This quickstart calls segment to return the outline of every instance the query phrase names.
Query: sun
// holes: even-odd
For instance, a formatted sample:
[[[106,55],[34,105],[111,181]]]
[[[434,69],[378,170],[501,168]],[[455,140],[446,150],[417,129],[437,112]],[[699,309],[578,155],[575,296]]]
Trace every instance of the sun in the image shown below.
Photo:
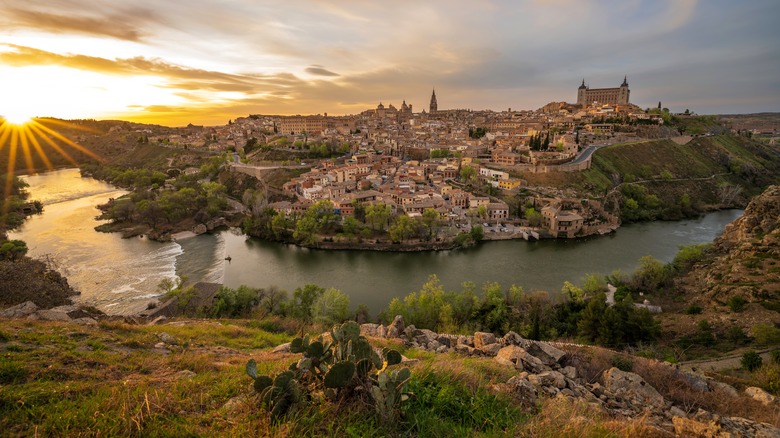
[[[28,123],[32,120],[33,116],[23,111],[10,109],[11,110],[4,110],[4,113],[0,117],[4,117],[6,122],[10,124],[19,126],[24,125]]]

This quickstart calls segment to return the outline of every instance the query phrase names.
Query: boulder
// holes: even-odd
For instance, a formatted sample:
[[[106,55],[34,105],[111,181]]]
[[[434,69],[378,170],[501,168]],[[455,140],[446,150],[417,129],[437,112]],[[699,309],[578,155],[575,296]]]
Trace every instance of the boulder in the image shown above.
[[[538,358],[547,366],[552,366],[560,362],[566,354],[565,352],[547,343],[535,341],[537,342],[531,342],[526,348],[528,353]]]
[[[403,317],[402,315],[396,315],[392,323],[387,327],[387,331],[386,336],[388,338],[395,338],[400,337],[403,332],[404,334],[405,327]]]
[[[724,393],[732,397],[738,397],[739,395],[738,391],[734,387],[730,385],[716,380],[711,379],[707,381],[709,386],[712,391],[719,391]]]
[[[455,346],[455,350],[456,352],[470,356],[474,354],[475,350],[474,348],[469,346],[465,344],[459,344]]]
[[[604,379],[606,390],[615,396],[626,400],[635,408],[640,408],[648,407],[657,409],[664,407],[665,403],[663,396],[640,376],[636,374],[619,370],[613,367],[604,372]]]
[[[446,353],[449,349],[450,348],[444,345],[440,345],[435,351],[437,353]]]
[[[760,402],[765,405],[770,405],[776,402],[776,397],[768,393],[762,389],[757,387],[749,387],[745,389],[745,393],[749,396],[755,400]]]
[[[538,374],[530,374],[527,379],[535,386],[540,388],[543,387],[553,387],[560,390],[566,388],[566,381],[564,376],[560,372],[554,371],[545,371]]]
[[[504,335],[501,339],[501,343],[504,345],[515,345],[522,346],[526,343],[525,339],[515,332],[510,331]]]
[[[199,225],[195,225],[192,229],[193,234],[199,235],[204,234],[208,231],[208,229],[206,225],[202,224],[197,224]]]
[[[701,392],[709,392],[710,390],[706,377],[694,373],[682,371],[682,375],[684,380],[695,390]]]
[[[158,334],[157,332],[157,337],[164,343],[170,345],[178,345],[178,341],[172,336],[169,334],[165,332],[159,332]]]
[[[365,336],[376,337],[378,336],[379,328],[379,324],[367,323],[360,325],[360,331],[361,335]]]
[[[514,398],[521,402],[522,405],[527,408],[535,407],[538,399],[538,393],[536,387],[528,380],[519,376],[514,376],[507,381],[507,385],[510,393]]]
[[[486,345],[492,344],[496,343],[496,338],[493,333],[479,332],[475,332],[473,341],[474,343],[474,347],[478,349]]]
[[[163,315],[160,315],[148,323],[150,325],[158,325],[164,323],[167,319],[167,317]]]
[[[430,330],[426,329],[420,329],[418,334],[417,334],[423,342],[418,341],[419,343],[424,344],[428,344],[433,342],[437,339],[438,335],[438,334]]]
[[[9,308],[4,310],[0,311],[0,318],[22,318],[27,317],[37,311],[39,308],[36,304],[31,301],[27,301],[23,303]]]
[[[577,378],[577,370],[575,367],[571,366],[565,366],[561,371],[566,377],[573,380]]]
[[[388,337],[387,336],[387,329],[384,325],[380,324],[377,331],[377,337],[384,338]]]
[[[290,351],[290,343],[288,342],[289,343],[284,343],[279,345],[272,350],[273,353],[289,353]]]
[[[402,332],[403,336],[410,340],[415,336],[415,332],[417,331],[416,327],[414,325],[410,325],[406,327],[405,327]]]
[[[701,411],[692,418],[687,418],[675,415],[672,419],[675,435],[680,436],[711,437],[715,438],[758,437],[768,438],[772,437],[776,438],[780,437],[780,429],[765,423],[760,423],[747,419],[739,417],[721,417],[707,413],[702,416]]]
[[[499,351],[501,350],[501,345],[497,343],[491,343],[493,344],[482,345],[484,346],[478,348],[479,351],[483,352],[486,356],[490,356],[491,357],[496,356]]]
[[[175,377],[179,379],[190,379],[194,378],[197,374],[195,372],[188,370],[184,370],[175,374]]]
[[[29,317],[35,317],[32,319],[37,319],[51,321],[59,321],[68,322],[72,320],[65,311],[58,311],[51,309],[43,309],[38,311]]]
[[[521,347],[512,345],[501,348],[496,355],[496,360],[501,363],[513,366],[517,369],[524,369],[534,373],[538,373],[550,370],[539,359],[531,355]]]

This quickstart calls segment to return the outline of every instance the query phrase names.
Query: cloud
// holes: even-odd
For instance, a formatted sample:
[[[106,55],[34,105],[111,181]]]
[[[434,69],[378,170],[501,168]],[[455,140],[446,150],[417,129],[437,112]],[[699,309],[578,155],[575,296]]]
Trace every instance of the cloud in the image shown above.
[[[135,42],[140,41],[148,34],[137,25],[137,22],[156,21],[154,13],[146,9],[134,9],[122,11],[103,11],[97,10],[95,15],[85,15],[75,11],[67,16],[44,11],[10,7],[4,10],[5,20],[11,28],[31,28],[39,32],[58,34],[83,34],[104,37],[108,37]]]
[[[324,66],[318,65],[313,65],[305,69],[306,72],[313,75],[331,77],[340,76],[336,73],[328,70],[323,67]]]

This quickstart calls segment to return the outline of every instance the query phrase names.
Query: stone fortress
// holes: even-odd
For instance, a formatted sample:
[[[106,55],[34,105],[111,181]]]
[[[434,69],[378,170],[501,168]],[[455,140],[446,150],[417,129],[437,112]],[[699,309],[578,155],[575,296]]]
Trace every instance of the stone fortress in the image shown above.
[[[586,106],[596,102],[603,104],[628,105],[629,101],[630,92],[627,81],[627,77],[624,77],[624,81],[619,87],[613,88],[591,88],[585,84],[584,78],[578,89],[577,96],[577,104]]]

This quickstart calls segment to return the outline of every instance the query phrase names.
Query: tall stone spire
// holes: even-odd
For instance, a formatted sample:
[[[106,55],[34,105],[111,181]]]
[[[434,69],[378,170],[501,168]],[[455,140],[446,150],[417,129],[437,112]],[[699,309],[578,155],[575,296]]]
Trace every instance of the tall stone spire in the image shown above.
[[[624,80],[622,84],[621,83],[621,87],[628,87],[627,78],[627,74],[625,77],[624,75]]]
[[[432,113],[436,112],[438,108],[437,103],[436,95],[435,93],[435,89],[433,89],[433,90],[430,102],[429,112]]]

